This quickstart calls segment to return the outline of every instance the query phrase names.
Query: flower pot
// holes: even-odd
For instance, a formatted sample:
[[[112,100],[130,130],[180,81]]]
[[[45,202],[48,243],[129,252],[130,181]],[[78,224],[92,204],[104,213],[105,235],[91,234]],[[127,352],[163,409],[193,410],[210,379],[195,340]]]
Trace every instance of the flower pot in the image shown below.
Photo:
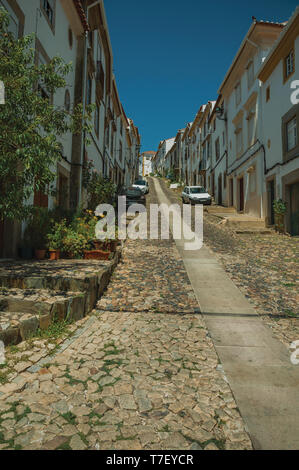
[[[50,258],[51,261],[55,261],[60,259],[60,250],[49,250]]]
[[[111,253],[110,251],[106,252],[101,250],[94,250],[92,251],[84,251],[84,259],[87,260],[108,260]]]
[[[275,214],[275,230],[279,232],[280,233],[284,233],[285,229],[284,225],[284,221],[285,215],[283,214]]]
[[[44,260],[46,256],[46,250],[35,249],[35,258],[38,260]]]
[[[110,242],[110,246],[109,247],[110,251],[114,253],[115,252],[116,252],[118,244],[118,240],[114,240]]]
[[[93,240],[93,245],[94,243],[95,250],[101,250],[102,252],[102,248],[104,247],[104,242],[100,240]]]

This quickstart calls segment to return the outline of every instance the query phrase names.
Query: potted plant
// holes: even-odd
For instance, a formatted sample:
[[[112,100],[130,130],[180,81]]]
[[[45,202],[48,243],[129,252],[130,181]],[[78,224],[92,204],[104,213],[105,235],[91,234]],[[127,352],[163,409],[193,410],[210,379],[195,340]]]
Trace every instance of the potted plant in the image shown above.
[[[84,259],[89,260],[109,260],[111,253],[110,251],[100,250],[85,250],[84,253]]]
[[[68,258],[74,258],[78,259],[83,257],[84,251],[88,247],[88,243],[86,239],[83,234],[76,232],[73,228],[69,227],[67,230],[62,242],[63,251],[68,254]]]
[[[46,250],[47,238],[47,234],[49,230],[49,224],[50,226],[48,209],[38,207],[33,210],[31,222],[29,226],[32,231],[33,244],[35,252],[36,259],[40,260],[44,260],[46,256],[47,248]]]
[[[63,241],[67,233],[66,219],[64,219],[60,222],[56,222],[53,227],[51,232],[47,235],[48,245],[50,256],[50,260],[56,260],[60,259],[60,253],[63,248]]]
[[[106,250],[107,250],[114,253],[114,251],[115,253],[119,242],[118,235],[118,227],[115,227],[115,237],[113,238],[106,238],[105,242],[105,246]]]
[[[284,228],[284,221],[285,215],[287,211],[287,203],[282,200],[283,199],[279,199],[274,201],[273,205],[275,221],[275,230],[279,232],[280,233],[284,233],[285,229]]]

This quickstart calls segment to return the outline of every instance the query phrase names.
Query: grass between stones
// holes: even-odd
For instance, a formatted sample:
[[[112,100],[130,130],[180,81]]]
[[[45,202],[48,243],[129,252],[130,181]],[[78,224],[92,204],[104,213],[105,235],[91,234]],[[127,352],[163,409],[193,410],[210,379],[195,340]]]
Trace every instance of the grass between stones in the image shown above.
[[[26,348],[10,344],[6,349],[6,361],[4,364],[0,364],[0,385],[4,385],[8,383],[11,374],[14,373],[14,366],[21,361],[27,362],[30,360],[30,356],[24,355],[17,358],[13,355],[28,351],[29,349],[33,349],[35,340],[45,340],[45,345],[54,345],[47,354],[48,356],[52,356],[56,353],[60,346],[60,340],[64,340],[70,338],[75,334],[75,330],[70,332],[69,328],[74,324],[69,320],[59,321],[56,319],[46,330],[39,329],[28,337],[24,343]],[[48,367],[49,367],[54,364],[49,364]]]
[[[114,342],[104,344],[104,348],[99,351],[104,351],[104,365],[98,369],[107,375],[98,377],[95,381],[92,375],[85,380],[81,380],[73,377],[70,373],[70,368],[71,367],[67,366],[66,371],[64,375],[69,381],[69,385],[72,386],[82,384],[86,390],[88,387],[88,382],[91,381],[98,384],[97,392],[102,392],[105,387],[113,386],[122,379],[118,378],[120,377],[114,378],[110,375],[110,370],[116,366],[120,366],[124,363],[124,359],[119,359],[115,357],[115,359],[105,359],[105,357],[115,356],[119,355],[124,352],[124,350],[120,350],[115,346]],[[105,376],[111,378],[111,382],[108,382],[103,384],[99,383]],[[86,362],[82,359],[78,362],[82,365]]]
[[[69,444],[71,439],[71,437],[68,441],[62,444],[54,450],[58,450],[71,451],[72,449]]]
[[[68,335],[69,331],[69,327],[73,324],[69,321],[64,320],[63,322],[55,320],[47,329],[44,330],[38,329],[34,336],[32,337],[37,337],[41,339],[52,339],[54,340],[60,338],[61,336]]]
[[[191,438],[185,435],[183,432],[179,431],[182,436],[191,443],[196,443],[203,449],[207,446],[212,443],[220,450],[225,450],[225,445],[226,441],[223,439],[215,439],[215,438],[207,440],[208,441],[201,442],[193,438]]]
[[[27,405],[26,407],[20,402],[13,402],[8,410],[7,410],[0,412],[0,424],[7,419],[12,419],[17,423],[23,419],[26,418],[27,415],[32,412],[30,408]],[[22,450],[22,446],[14,444],[14,440],[13,438],[9,439],[5,439],[4,434],[1,430],[0,433],[0,443],[1,445],[6,444],[8,449],[18,450]],[[7,415],[11,413],[12,413],[14,414],[14,418],[5,418],[6,414]],[[24,409],[22,411],[18,413],[17,408],[19,406]]]
[[[4,385],[9,382],[9,377],[14,371],[13,367],[11,367],[7,362],[3,364],[0,364],[0,385]]]
[[[61,417],[62,417],[69,423],[67,424],[75,425],[77,424],[76,415],[75,416],[72,412],[68,411],[67,413],[61,414],[60,413]]]

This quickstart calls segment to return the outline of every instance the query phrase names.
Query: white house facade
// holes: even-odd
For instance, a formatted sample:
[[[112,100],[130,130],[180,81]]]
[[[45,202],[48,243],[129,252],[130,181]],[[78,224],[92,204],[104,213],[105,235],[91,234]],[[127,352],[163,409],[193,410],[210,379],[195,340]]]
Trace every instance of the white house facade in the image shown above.
[[[56,176],[53,186],[55,196],[37,190],[28,202],[36,206],[51,208],[58,206],[64,209],[75,209],[85,202],[86,194],[84,187],[84,170],[92,164],[94,170],[112,180],[116,185],[131,184],[138,173],[137,165],[141,143],[141,139],[137,127],[126,116],[119,97],[115,78],[113,74],[113,55],[103,0],[96,1],[88,0],[0,0],[0,5],[6,9],[10,16],[10,30],[16,38],[35,33],[35,64],[47,64],[55,56],[60,55],[66,63],[72,63],[72,69],[66,78],[67,86],[56,93],[52,98],[54,106],[71,110],[76,104],[83,103],[83,110],[86,105],[92,104],[96,107],[92,117],[92,129],[89,136],[90,145],[86,146],[83,135],[74,135],[70,132],[61,137],[61,159],[53,171]],[[16,256],[16,248],[21,235],[20,224],[8,221],[0,222],[0,256],[12,257]],[[45,89],[38,92],[46,93]]]
[[[299,8],[297,8],[287,25],[283,30],[260,69],[258,77],[262,81],[261,94],[263,125],[263,139],[265,147],[265,176],[263,189],[267,221],[270,226],[274,223],[273,200],[282,198],[287,204],[287,211],[285,223],[287,231],[293,235],[299,235],[299,141],[298,137],[299,115],[299,30]]]

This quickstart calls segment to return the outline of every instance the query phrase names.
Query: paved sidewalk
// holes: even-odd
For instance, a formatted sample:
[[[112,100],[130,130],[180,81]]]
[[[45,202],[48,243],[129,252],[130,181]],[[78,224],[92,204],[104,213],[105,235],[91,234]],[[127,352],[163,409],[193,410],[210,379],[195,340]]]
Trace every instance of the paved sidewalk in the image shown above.
[[[212,338],[243,418],[249,430],[255,449],[299,449],[299,366],[292,365],[290,359],[290,353],[285,346],[274,337],[271,330],[264,325],[257,312],[237,288],[225,272],[211,251],[204,247],[200,251],[194,252],[183,251],[183,241],[176,242],[179,251],[183,259],[189,277],[200,306],[207,326]],[[161,185],[160,181],[155,179],[154,183],[160,202],[171,203],[165,185]]]
[[[45,449],[120,449],[183,450],[252,449],[251,443],[202,316],[198,311],[198,305],[180,257],[173,241],[127,241],[122,262],[116,270],[109,288],[91,317],[80,323],[79,334],[66,341],[54,355],[44,358],[43,363],[14,375],[13,380],[1,387],[0,410],[0,448]],[[24,342],[18,354],[20,362],[30,352]],[[41,351],[46,346],[40,341],[35,343],[35,355],[39,346]],[[150,202],[155,202],[155,193],[151,184]],[[18,369],[18,361],[13,366]]]

